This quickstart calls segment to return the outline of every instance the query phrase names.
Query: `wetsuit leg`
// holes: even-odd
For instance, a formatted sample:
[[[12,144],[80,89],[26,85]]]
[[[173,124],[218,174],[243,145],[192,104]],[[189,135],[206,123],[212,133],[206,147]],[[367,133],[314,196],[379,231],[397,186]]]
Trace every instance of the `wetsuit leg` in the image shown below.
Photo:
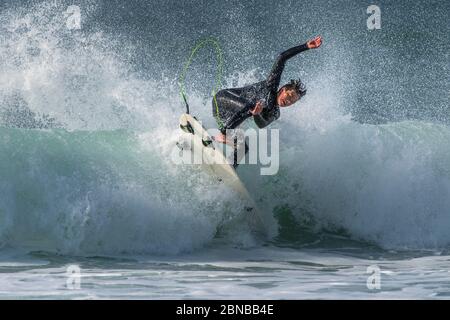
[[[236,90],[229,89],[225,89],[218,92],[213,100],[213,114],[217,121],[219,126],[220,131],[225,134],[227,129],[233,129],[240,125],[244,121],[252,115],[249,112],[251,105],[248,100],[240,96],[240,92]]]
[[[234,144],[233,149],[234,147],[233,156],[233,166],[235,169],[237,168],[239,164],[238,162],[241,161],[242,157],[245,157],[249,150],[249,148],[247,143],[244,139],[244,154],[238,159],[239,150],[238,149],[237,137],[234,137],[233,142]]]
[[[240,125],[243,121],[252,116],[249,110],[253,107],[253,103],[242,97],[239,89],[226,89],[218,92],[213,100],[213,114],[218,123],[221,133],[225,135],[228,129],[234,129]],[[237,136],[233,136],[233,147],[234,151],[233,156],[233,167],[237,168],[239,160],[238,157],[238,145]],[[244,140],[244,152],[243,157],[248,151],[248,145]]]

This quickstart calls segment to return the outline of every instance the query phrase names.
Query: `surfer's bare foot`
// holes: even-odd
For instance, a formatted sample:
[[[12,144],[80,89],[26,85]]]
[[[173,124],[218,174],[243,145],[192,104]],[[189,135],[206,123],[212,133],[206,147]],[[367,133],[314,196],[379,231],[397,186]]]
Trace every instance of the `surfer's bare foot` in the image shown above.
[[[226,144],[231,145],[233,145],[233,141],[231,141],[228,139],[227,138],[224,134],[221,133],[217,135],[212,138],[217,142]]]

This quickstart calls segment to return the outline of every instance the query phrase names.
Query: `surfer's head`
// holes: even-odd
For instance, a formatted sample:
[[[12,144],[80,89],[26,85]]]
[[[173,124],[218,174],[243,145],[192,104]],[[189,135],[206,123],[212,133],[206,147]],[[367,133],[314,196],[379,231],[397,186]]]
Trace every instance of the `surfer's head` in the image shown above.
[[[282,107],[286,107],[291,105],[298,101],[300,98],[306,94],[306,88],[299,78],[298,80],[292,80],[287,84],[281,87],[278,92],[277,98],[277,102],[278,106]]]

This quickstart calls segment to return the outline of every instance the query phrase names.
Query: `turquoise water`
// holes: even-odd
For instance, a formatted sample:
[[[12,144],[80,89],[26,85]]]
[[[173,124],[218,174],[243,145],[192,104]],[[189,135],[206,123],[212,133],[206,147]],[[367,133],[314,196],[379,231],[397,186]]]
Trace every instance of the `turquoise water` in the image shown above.
[[[376,137],[368,146],[353,144],[351,149],[332,149],[325,143],[322,147],[334,153],[332,162],[322,158],[312,159],[316,154],[310,150],[294,171],[283,165],[279,175],[253,179],[252,168],[239,167],[241,175],[265,214],[273,216],[275,234],[269,239],[255,238],[247,226],[223,224],[228,219],[236,219],[244,213],[233,210],[234,194],[194,167],[182,167],[161,160],[168,154],[163,146],[154,146],[152,134],[126,131],[69,132],[61,130],[2,129],[1,166],[2,181],[0,186],[5,199],[2,203],[0,278],[2,298],[101,298],[186,299],[203,298],[283,299],[324,298],[445,298],[448,293],[448,204],[442,199],[449,190],[448,153],[437,148],[449,137],[448,127],[413,122],[379,126],[349,124],[349,128],[341,127],[331,135],[334,139],[353,134]],[[381,269],[381,289],[370,290],[367,286],[370,265]],[[68,269],[72,264],[80,267],[80,289],[72,289]],[[284,160],[294,166],[297,157],[291,158],[292,148],[286,148]],[[360,148],[370,148],[374,142],[380,148],[368,153],[361,159]],[[309,143],[306,139],[294,153],[306,153]],[[271,181],[283,178],[283,191]],[[346,168],[351,168],[353,174],[347,177]],[[396,189],[395,197],[385,192]],[[391,149],[400,151],[390,156]],[[352,161],[357,161],[359,168],[352,165]],[[377,175],[367,174],[378,169]],[[401,178],[410,179],[405,185]],[[343,187],[337,190],[336,182]]]

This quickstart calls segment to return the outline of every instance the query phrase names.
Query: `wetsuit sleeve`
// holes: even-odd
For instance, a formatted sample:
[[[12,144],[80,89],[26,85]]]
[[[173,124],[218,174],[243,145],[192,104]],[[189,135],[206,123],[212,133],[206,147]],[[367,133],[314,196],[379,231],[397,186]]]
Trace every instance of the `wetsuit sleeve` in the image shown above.
[[[221,130],[222,133],[225,134],[227,129],[234,129],[237,127],[251,115],[248,110],[243,110],[239,112],[228,118],[224,124],[222,129]]]
[[[284,69],[286,61],[296,55],[300,53],[309,49],[306,43],[301,45],[291,48],[281,53],[277,58],[267,79],[267,84],[272,87],[276,87],[277,90],[280,82],[282,73]]]
[[[280,117],[280,112],[278,107],[269,110],[265,108],[261,114],[257,115],[254,116],[254,120],[258,128],[263,128],[267,126],[271,123],[276,120]]]

